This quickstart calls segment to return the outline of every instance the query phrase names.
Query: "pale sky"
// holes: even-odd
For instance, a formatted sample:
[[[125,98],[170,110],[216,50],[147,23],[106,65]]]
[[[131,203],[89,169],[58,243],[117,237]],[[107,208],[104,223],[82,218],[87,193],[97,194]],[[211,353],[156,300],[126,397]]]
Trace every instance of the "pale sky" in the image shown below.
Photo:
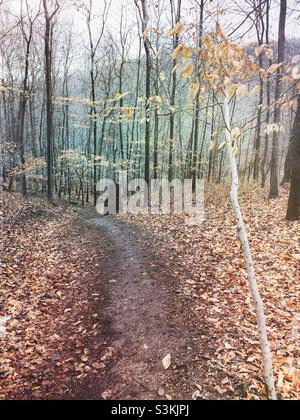
[[[108,26],[113,30],[118,30],[121,14],[123,15],[123,19],[127,21],[128,26],[132,25],[136,26],[135,5],[133,0],[112,0],[111,7],[108,19]],[[235,0],[215,0],[209,3],[210,10],[214,10],[218,5],[226,12],[225,16],[220,18],[221,23],[228,29],[229,34],[235,26],[243,20],[242,15],[238,16],[227,10],[232,9],[237,9]],[[65,5],[60,14],[60,19],[64,21],[74,21],[76,32],[84,34],[86,31],[86,26],[84,20],[81,15],[74,7],[70,6],[73,2],[72,0],[61,0]],[[197,4],[192,0],[183,0],[183,21],[188,22],[195,18],[195,10],[191,9]],[[300,22],[295,22],[296,12],[294,15],[288,17],[287,32],[287,37],[300,37],[300,32],[299,28]],[[278,28],[279,5],[278,0],[273,0],[272,14],[271,19],[271,30],[275,38]],[[22,0],[4,0],[4,4],[16,14],[20,9],[20,5]],[[104,0],[94,0],[94,14],[100,16],[103,9]],[[149,0],[149,4],[153,6],[157,4],[169,6],[169,0]],[[299,2],[297,7],[296,0],[288,0],[288,7],[292,8],[295,7],[300,9]],[[40,0],[29,0],[29,4],[34,8],[39,4]],[[247,28],[246,24],[238,33],[242,35]],[[89,0],[76,0],[78,1],[88,3]],[[244,2],[237,3],[243,5]]]
[[[126,20],[129,26],[136,26],[135,4],[133,0],[112,0],[111,8],[109,13],[108,26],[118,31],[122,12],[124,21]],[[235,28],[243,20],[245,15],[239,15],[229,11],[236,8],[235,3],[244,4],[240,1],[226,0],[215,0],[209,3],[209,10],[214,11],[219,7],[225,11],[225,15],[219,18],[223,27],[227,29],[227,33],[232,32]],[[182,0],[183,8],[182,12],[183,20],[187,23],[195,21],[195,9],[196,3],[192,0]],[[292,16],[288,16],[286,30],[287,38],[300,37],[300,21],[295,22],[296,12]],[[275,39],[277,36],[278,30],[279,8],[278,0],[273,0],[271,16],[271,34]],[[73,12],[72,16],[75,20],[77,29],[83,33],[86,31],[85,22]],[[104,0],[94,0],[94,6],[95,14],[100,14],[103,7]],[[154,5],[158,3],[167,7],[169,6],[169,0],[149,0],[149,5]],[[249,23],[247,23],[236,33],[242,35],[247,31]],[[290,8],[295,7],[296,0],[288,0],[288,5]],[[169,23],[169,16],[166,16],[165,24]],[[256,36],[253,31],[250,35],[251,39]],[[155,21],[155,16],[151,15],[153,21]],[[11,0],[14,1],[22,1],[20,0]],[[297,9],[300,9],[299,4]],[[39,0],[32,0],[35,2]],[[150,10],[153,10],[151,6]],[[88,0],[83,0],[87,2]]]

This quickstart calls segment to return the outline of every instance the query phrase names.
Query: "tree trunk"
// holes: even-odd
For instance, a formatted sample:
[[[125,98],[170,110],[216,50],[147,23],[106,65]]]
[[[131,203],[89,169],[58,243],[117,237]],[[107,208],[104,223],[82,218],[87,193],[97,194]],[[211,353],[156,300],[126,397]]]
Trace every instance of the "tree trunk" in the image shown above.
[[[269,144],[269,135],[270,134],[266,133],[265,138],[265,142],[263,156],[261,164],[261,187],[264,188],[266,184],[267,178],[267,171],[266,166],[268,158]],[[266,124],[269,125],[270,119],[270,115],[271,93],[271,85],[270,76],[268,75],[266,83],[266,89],[267,103],[266,105],[268,108],[266,116]],[[266,0],[266,44],[270,43],[269,35],[270,31],[270,0]],[[272,60],[269,60],[269,68],[272,64]]]
[[[279,146],[280,132],[275,131],[273,135],[272,152],[271,164],[270,183],[270,187],[269,198],[273,199],[279,197]],[[286,23],[287,7],[287,0],[281,0],[280,7],[279,37],[278,40],[278,63],[283,63],[285,59],[285,45],[286,41],[285,32]],[[275,99],[274,101],[278,101],[281,95],[282,70],[278,68],[276,80]],[[275,106],[274,117],[274,124],[280,124],[281,120],[281,107],[277,102]]]
[[[150,108],[149,99],[151,95],[151,58],[150,47],[148,38],[144,35],[144,44],[146,55],[146,116],[145,139],[145,180],[149,186],[150,178]],[[144,19],[144,27],[146,31],[149,19],[146,0],[142,0],[142,4]]]
[[[150,178],[150,109],[151,111],[149,100],[151,96],[151,46],[148,37],[147,32],[149,20],[148,4],[146,0],[140,0],[141,8],[139,4],[139,0],[134,0],[139,13],[142,25],[143,39],[144,46],[146,57],[146,76],[145,91],[146,95],[145,114],[146,119],[145,126],[145,155],[144,172],[145,180],[149,186]]]
[[[27,183],[25,169],[25,147],[24,136],[25,120],[26,108],[28,96],[28,84],[29,62],[30,48],[32,36],[32,23],[31,25],[29,38],[26,41],[26,50],[25,67],[25,71],[24,80],[22,86],[23,91],[20,96],[19,115],[19,130],[18,137],[20,146],[21,154],[21,159],[22,169],[24,172],[21,177],[21,187],[23,196],[27,199]]]
[[[262,108],[264,101],[264,81],[262,76],[260,73],[260,91],[258,109],[258,113],[256,130],[256,134],[254,152],[254,168],[253,177],[254,181],[259,181],[259,174],[261,154],[261,142],[262,120]],[[256,28],[258,43],[259,46],[263,45],[264,41],[265,27],[264,21],[263,4],[266,0],[259,0],[259,1],[256,13]],[[259,67],[263,69],[263,58],[262,53],[259,57]]]
[[[200,88],[201,80],[201,72],[199,69],[197,77],[199,85],[199,90],[196,96],[195,105],[195,118],[194,141],[193,153],[192,170],[192,189],[194,193],[196,190],[197,168],[198,166],[197,162],[198,158],[198,148],[200,117],[200,98],[201,92]],[[202,49],[203,27],[204,19],[204,5],[205,1],[201,0],[200,7],[200,12],[199,35],[199,49]]]
[[[298,98],[297,110],[293,128],[291,138],[291,176],[290,180],[291,184],[287,215],[287,220],[293,221],[300,220],[300,94]]]
[[[280,184],[280,186],[283,186],[289,183],[291,179],[291,172],[293,156],[292,155],[292,147],[293,133],[293,129],[290,137],[287,155],[285,161],[284,169],[284,173],[283,178]]]
[[[232,178],[231,195],[231,200],[234,212],[236,217],[238,230],[247,267],[248,280],[251,293],[255,307],[257,322],[263,358],[264,374],[270,398],[273,400],[277,400],[273,375],[272,358],[267,333],[266,323],[263,304],[258,288],[256,278],[253,259],[249,241],[239,202],[238,194],[239,180],[236,160],[233,153],[233,148],[231,136],[231,130],[230,107],[229,99],[226,95],[224,99],[224,117],[227,128],[226,133],[226,138],[227,148],[231,171]]]
[[[90,74],[91,82],[91,93],[93,105],[92,107],[93,123],[93,153],[94,157],[93,166],[93,187],[94,203],[95,207],[97,203],[97,133],[98,129],[97,122],[96,96],[95,87],[94,64],[94,61],[92,56],[91,63],[91,70]]]
[[[175,116],[174,112],[171,112],[170,119],[170,130],[169,161],[169,181],[171,182],[174,178],[175,174],[174,167],[174,162],[173,164],[174,158],[173,154],[174,152],[175,120]],[[172,80],[172,90],[170,103],[171,107],[175,107],[176,97],[177,79],[177,75],[176,71],[173,71]],[[181,5],[182,1],[178,0],[177,6],[177,10],[175,14],[175,21],[173,17],[173,22],[174,26],[180,22],[181,16]],[[179,43],[179,36],[177,33],[173,38],[173,48],[174,50],[178,47]],[[174,69],[177,63],[177,59],[173,59],[172,68]],[[174,16],[174,7],[173,0],[171,0],[171,7],[173,12],[172,13]]]
[[[53,18],[59,9],[59,5],[56,1],[56,8],[50,16],[48,9],[48,4],[47,0],[43,0],[46,24],[45,33],[45,67],[46,89],[46,104],[47,126],[47,176],[48,198],[49,202],[53,201],[53,119],[52,96],[52,64],[51,33],[52,31],[51,26],[51,22]]]
[[[253,178],[256,183],[259,179],[260,157],[261,159],[260,153],[261,155],[261,142],[262,120],[262,108],[264,101],[264,85],[262,76],[260,74],[260,92],[259,99],[258,114],[256,132],[255,146],[254,169]],[[263,64],[263,62],[262,58],[260,58],[259,63],[260,68],[262,68]]]
[[[48,196],[48,200],[51,201],[53,200],[53,169],[52,165],[53,161],[52,156],[52,141],[53,143],[52,134],[52,106],[51,83],[51,77],[50,40],[50,21],[48,15],[46,15],[46,22],[45,45],[45,66],[46,88],[46,98],[47,132],[46,130],[47,138],[47,178]],[[44,0],[44,5],[46,2]]]

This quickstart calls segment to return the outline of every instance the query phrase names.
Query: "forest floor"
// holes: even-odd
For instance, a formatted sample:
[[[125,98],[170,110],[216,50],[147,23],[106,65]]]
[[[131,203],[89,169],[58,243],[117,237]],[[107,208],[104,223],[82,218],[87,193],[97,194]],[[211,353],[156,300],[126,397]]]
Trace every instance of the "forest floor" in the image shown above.
[[[184,216],[160,217],[99,217],[91,207],[81,210],[65,205],[52,206],[39,199],[24,200],[16,195],[4,194],[0,215],[3,222],[0,226],[2,241],[1,245],[0,346],[0,399],[191,399],[193,394],[204,399],[266,399],[262,377],[261,358],[253,308],[247,286],[244,263],[228,198],[228,192],[215,187],[206,194],[206,220],[200,227],[190,226]],[[299,274],[300,260],[298,223],[289,223],[284,220],[288,191],[282,190],[280,200],[269,201],[265,192],[258,189],[242,192],[242,201],[255,258],[259,284],[264,299],[274,360],[277,388],[282,399],[299,399]]]

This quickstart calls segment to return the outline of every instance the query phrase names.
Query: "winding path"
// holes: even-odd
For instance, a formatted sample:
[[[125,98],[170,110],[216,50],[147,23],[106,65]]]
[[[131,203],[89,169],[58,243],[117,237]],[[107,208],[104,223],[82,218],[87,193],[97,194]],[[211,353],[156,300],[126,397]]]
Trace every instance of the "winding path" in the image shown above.
[[[106,336],[107,345],[114,351],[115,356],[106,373],[101,388],[110,399],[161,399],[162,390],[173,398],[191,398],[194,386],[198,379],[197,356],[201,342],[199,328],[192,328],[195,323],[190,306],[189,299],[180,295],[174,278],[169,275],[162,261],[157,258],[152,250],[154,245],[151,239],[141,232],[138,228],[134,229],[118,219],[110,217],[99,217],[93,209],[85,209],[82,214],[85,222],[99,231],[99,246],[105,247],[104,258],[99,264],[102,283],[108,297],[103,314],[107,321]],[[163,368],[162,360],[169,352],[172,356],[172,365],[166,372]]]

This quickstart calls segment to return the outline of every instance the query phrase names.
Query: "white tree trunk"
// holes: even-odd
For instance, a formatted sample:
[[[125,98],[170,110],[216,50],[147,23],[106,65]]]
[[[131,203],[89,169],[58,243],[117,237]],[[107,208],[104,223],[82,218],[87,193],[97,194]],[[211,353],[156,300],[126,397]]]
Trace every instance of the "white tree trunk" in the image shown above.
[[[248,281],[255,307],[258,328],[263,358],[264,374],[269,394],[270,399],[275,400],[277,399],[274,380],[272,361],[272,357],[269,344],[267,332],[266,323],[262,299],[258,289],[252,255],[248,237],[239,202],[238,194],[239,180],[236,160],[234,156],[231,134],[231,123],[229,97],[226,95],[224,102],[224,117],[227,128],[226,131],[226,142],[232,177],[231,193],[230,195],[233,208],[237,221],[238,230],[247,266]]]

